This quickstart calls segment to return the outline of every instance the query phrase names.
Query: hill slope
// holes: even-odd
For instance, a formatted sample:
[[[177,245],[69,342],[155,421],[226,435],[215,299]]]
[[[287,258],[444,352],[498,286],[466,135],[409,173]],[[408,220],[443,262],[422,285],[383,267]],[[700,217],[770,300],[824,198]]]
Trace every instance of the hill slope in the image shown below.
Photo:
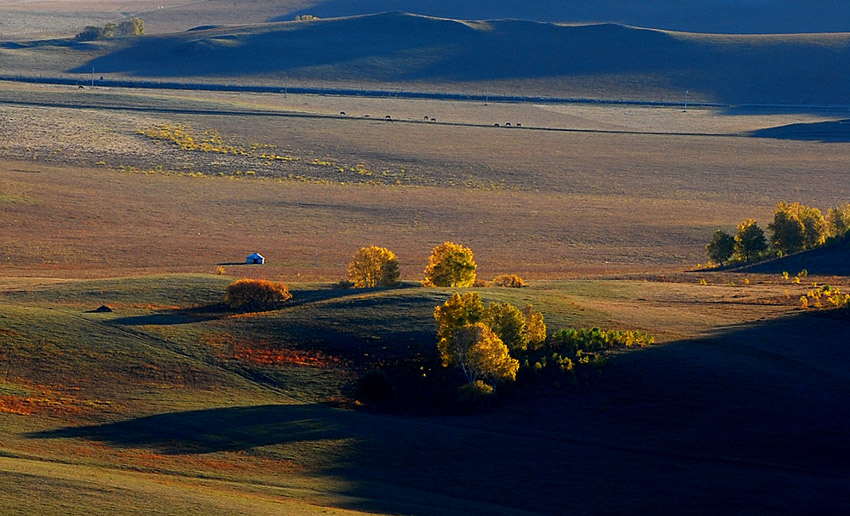
[[[322,17],[355,15],[396,10],[441,17],[472,19],[510,18],[550,22],[609,22],[673,30],[712,33],[778,33],[833,32],[850,30],[850,12],[843,1],[833,0],[804,3],[788,0],[686,0],[674,2],[654,0],[576,0],[555,2],[539,0],[516,2],[501,0],[472,0],[461,2],[450,0],[320,0],[282,16],[282,20],[292,19],[293,14],[308,13]]]
[[[58,1],[15,1],[0,1],[0,39],[11,37],[53,37],[59,34],[73,35],[88,25],[101,25],[134,16],[143,17],[149,35],[183,31],[200,25],[231,25],[293,20],[297,15],[310,14],[325,18],[399,11],[450,18],[469,19],[519,19],[532,21],[566,23],[615,23],[661,29],[707,33],[797,33],[850,31],[850,12],[842,0],[825,0],[805,3],[793,0],[685,0],[674,2],[655,0],[573,0],[556,2],[541,0],[519,2],[503,0],[470,0],[462,2],[447,0],[214,0],[195,1],[175,0],[88,0],[84,2]]]
[[[729,103],[850,104],[850,92],[843,86],[850,81],[850,34],[782,36],[706,36],[609,25],[572,26],[516,21],[471,22],[394,13],[306,22],[288,22],[192,31],[178,34],[80,44],[64,42],[3,45],[0,52],[3,69],[16,73],[91,73],[92,69],[109,77],[122,76],[195,80],[288,80],[302,83],[411,88],[439,87],[479,93],[483,91],[611,98],[682,100],[687,89],[691,99]]]
[[[500,515],[561,514],[568,499],[571,514],[656,514],[845,514],[850,447],[846,439],[850,416],[844,408],[850,386],[846,340],[850,321],[835,314],[787,315],[788,307],[765,304],[785,287],[768,285],[730,286],[643,282],[559,282],[522,289],[483,289],[485,300],[530,301],[545,311],[550,331],[569,323],[582,326],[637,317],[663,331],[671,322],[687,320],[692,337],[613,357],[608,366],[579,382],[517,392],[491,411],[462,417],[393,416],[341,409],[322,403],[345,378],[345,368],[329,357],[348,357],[353,365],[435,351],[432,309],[449,295],[445,289],[334,290],[295,284],[293,302],[279,310],[246,316],[212,310],[229,279],[217,276],[179,275],[36,285],[21,283],[0,292],[0,514],[151,514],[167,503],[171,514],[337,514]],[[85,311],[105,301],[116,311],[99,315]],[[719,324],[743,323],[764,317],[763,322],[708,331]],[[246,353],[250,349],[275,350],[275,355]]]

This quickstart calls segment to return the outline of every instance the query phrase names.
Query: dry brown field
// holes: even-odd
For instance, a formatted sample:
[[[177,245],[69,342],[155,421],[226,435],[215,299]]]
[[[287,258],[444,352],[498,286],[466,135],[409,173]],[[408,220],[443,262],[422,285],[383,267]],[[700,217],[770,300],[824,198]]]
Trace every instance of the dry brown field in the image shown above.
[[[3,273],[16,275],[103,276],[169,271],[212,272],[218,263],[235,262],[257,250],[270,260],[263,273],[285,278],[341,278],[350,255],[362,244],[389,245],[400,255],[405,279],[417,279],[430,247],[449,238],[473,247],[485,277],[508,271],[538,278],[690,269],[705,261],[704,246],[715,228],[732,229],[739,221],[753,216],[765,227],[777,201],[798,201],[825,208],[850,199],[846,170],[850,144],[752,138],[742,134],[763,127],[836,119],[836,113],[730,115],[713,110],[500,104],[280,95],[129,91],[11,84],[2,86],[6,103],[0,104],[0,167]],[[157,125],[191,127],[196,135],[215,129],[226,143],[248,150],[246,155],[191,151],[137,133]],[[503,127],[507,120],[524,127]]]
[[[0,4],[0,39],[64,37],[72,36],[88,25],[101,25],[137,16],[142,17],[145,21],[147,33],[152,34],[183,31],[202,25],[232,25],[263,22],[281,14],[309,3],[302,0],[266,0],[243,2],[235,9],[233,3],[216,0],[208,1],[162,0],[2,0]]]

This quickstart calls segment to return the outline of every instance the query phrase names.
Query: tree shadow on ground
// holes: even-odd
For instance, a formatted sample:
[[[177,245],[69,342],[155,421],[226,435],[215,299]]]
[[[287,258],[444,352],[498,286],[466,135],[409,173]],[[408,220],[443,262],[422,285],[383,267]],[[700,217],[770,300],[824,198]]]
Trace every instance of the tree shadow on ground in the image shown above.
[[[222,319],[241,313],[237,310],[230,309],[224,302],[192,307],[158,310],[149,314],[114,318],[109,321],[110,324],[129,326],[144,326],[148,325],[159,326],[186,324]],[[356,298],[361,299],[365,296],[406,288],[412,288],[413,284],[404,284],[398,287],[388,288],[356,289],[317,289],[293,291],[293,298],[266,312],[273,312],[284,311],[315,303],[338,300],[343,301],[347,298]],[[263,313],[260,311],[251,313]]]
[[[120,447],[152,448],[163,454],[191,454],[246,450],[258,447],[295,442],[345,438],[343,430],[332,419],[333,413],[319,405],[261,405],[166,413],[107,424],[64,428],[29,434],[28,437],[36,439],[57,438],[82,438],[106,443]]]

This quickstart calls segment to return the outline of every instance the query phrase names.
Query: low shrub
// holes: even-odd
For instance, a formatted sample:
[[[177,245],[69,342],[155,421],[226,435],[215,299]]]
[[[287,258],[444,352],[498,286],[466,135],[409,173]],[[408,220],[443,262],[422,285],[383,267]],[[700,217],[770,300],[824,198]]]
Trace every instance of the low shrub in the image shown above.
[[[344,290],[350,289],[355,286],[354,282],[353,282],[349,280],[343,279],[333,285],[333,289]]]
[[[527,286],[527,285],[522,278],[514,274],[504,274],[495,277],[492,282],[494,286],[498,287],[513,288],[522,288]]]
[[[574,355],[579,351],[589,352],[596,351],[603,351],[620,347],[642,347],[654,344],[654,338],[645,332],[628,330],[605,330],[595,327],[591,329],[580,329],[570,328],[557,331],[550,337],[549,346],[553,350]]]
[[[371,370],[359,379],[356,385],[354,394],[355,400],[373,408],[377,404],[387,403],[393,400],[395,394],[395,390],[393,385],[387,376],[383,371],[375,370]]]
[[[243,279],[230,284],[226,289],[225,302],[231,309],[249,311],[260,311],[273,309],[285,301],[289,300],[292,296],[287,287],[283,283],[264,280]]]
[[[492,386],[480,380],[474,382],[465,384],[458,388],[458,401],[460,405],[469,409],[486,407],[495,397],[495,392]]]

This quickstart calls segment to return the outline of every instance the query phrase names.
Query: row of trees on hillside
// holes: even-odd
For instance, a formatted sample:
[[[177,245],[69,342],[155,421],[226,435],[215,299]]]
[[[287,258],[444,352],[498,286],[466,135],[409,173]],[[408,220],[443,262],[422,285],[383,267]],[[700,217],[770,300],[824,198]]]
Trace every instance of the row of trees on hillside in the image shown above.
[[[829,240],[844,238],[850,229],[850,203],[843,206],[830,208],[825,218],[819,209],[796,203],[779,202],[775,209],[773,221],[767,227],[772,233],[769,241],[754,219],[748,219],[737,226],[737,233],[733,236],[718,228],[705,248],[709,260],[722,266],[730,260],[748,262],[772,256],[780,256],[820,246]]]
[[[477,267],[472,250],[459,244],[448,241],[434,247],[429,257],[421,284],[427,287],[470,287],[475,284]],[[348,267],[350,284],[358,288],[387,287],[398,285],[400,274],[397,256],[389,249],[376,246],[369,246],[358,249]],[[526,284],[520,277],[512,274],[498,275],[493,281],[494,285],[508,287],[522,287]]]

